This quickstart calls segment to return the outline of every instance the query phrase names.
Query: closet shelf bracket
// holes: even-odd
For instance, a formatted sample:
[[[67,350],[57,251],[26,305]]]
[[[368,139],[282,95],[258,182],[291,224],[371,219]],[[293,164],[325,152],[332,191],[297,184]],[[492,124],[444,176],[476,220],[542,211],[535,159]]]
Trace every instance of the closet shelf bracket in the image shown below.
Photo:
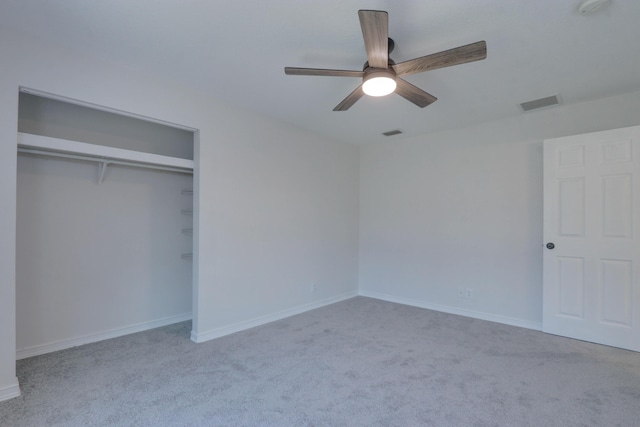
[[[98,184],[102,184],[106,173],[107,167],[109,163],[108,161],[104,161],[98,164],[99,168],[98,175]]]

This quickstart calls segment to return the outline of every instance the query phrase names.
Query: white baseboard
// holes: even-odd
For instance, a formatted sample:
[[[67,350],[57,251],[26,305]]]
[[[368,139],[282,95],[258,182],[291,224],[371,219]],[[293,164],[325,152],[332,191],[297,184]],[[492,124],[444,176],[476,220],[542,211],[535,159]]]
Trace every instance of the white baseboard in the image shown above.
[[[341,301],[358,296],[358,291],[353,291],[326,299],[299,306],[264,316],[259,317],[214,329],[206,332],[198,333],[192,332],[191,336],[191,340],[197,343],[201,343],[210,340],[228,335],[255,327],[295,315]]]
[[[164,326],[192,319],[192,313],[185,313],[180,315],[170,316],[152,321],[144,322],[133,325],[92,334],[70,339],[58,341],[17,350],[16,355],[17,360],[61,350],[77,346],[100,341]]]
[[[21,394],[17,378],[15,378],[14,383],[7,386],[0,387],[0,402],[11,399],[17,397]]]
[[[394,296],[382,293],[360,290],[359,295],[376,299],[422,308],[483,320],[485,320],[538,331],[542,331],[542,323],[528,321],[505,316],[497,315],[454,307],[430,303],[424,301]]]

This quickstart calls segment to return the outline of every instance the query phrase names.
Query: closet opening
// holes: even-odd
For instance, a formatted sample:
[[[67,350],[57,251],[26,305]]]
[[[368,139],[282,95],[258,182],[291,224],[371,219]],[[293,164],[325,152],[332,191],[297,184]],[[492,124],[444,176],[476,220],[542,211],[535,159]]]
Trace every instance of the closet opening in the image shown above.
[[[23,358],[192,319],[194,210],[193,199],[194,139],[196,130],[111,110],[25,89],[19,95],[17,187],[16,260],[16,333],[17,359]]]

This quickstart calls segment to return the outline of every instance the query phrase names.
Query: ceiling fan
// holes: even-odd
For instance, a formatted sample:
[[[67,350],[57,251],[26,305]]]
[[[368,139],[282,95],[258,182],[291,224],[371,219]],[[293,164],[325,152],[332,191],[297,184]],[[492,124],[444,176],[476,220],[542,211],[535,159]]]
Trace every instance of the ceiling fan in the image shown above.
[[[396,64],[389,56],[395,46],[392,39],[388,37],[388,15],[387,11],[359,10],[358,13],[367,55],[367,60],[362,71],[306,68],[285,67],[285,74],[290,75],[330,76],[347,77],[361,77],[363,82],[350,94],[335,107],[332,111],[346,111],[365,94],[372,96],[382,96],[395,92],[422,109],[436,101],[436,97],[409,83],[400,76],[418,73],[430,70],[486,59],[486,42],[482,41],[417,58]]]

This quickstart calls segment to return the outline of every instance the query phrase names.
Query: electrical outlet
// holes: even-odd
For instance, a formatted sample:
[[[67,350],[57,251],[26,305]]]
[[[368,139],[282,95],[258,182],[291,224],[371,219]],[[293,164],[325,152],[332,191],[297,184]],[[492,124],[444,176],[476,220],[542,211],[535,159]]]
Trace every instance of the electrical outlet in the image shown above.
[[[311,293],[315,293],[316,287],[315,283],[312,283],[310,287],[310,291]]]
[[[459,288],[458,287],[457,292],[459,298],[469,299],[473,299],[474,297],[473,289],[471,288]]]

